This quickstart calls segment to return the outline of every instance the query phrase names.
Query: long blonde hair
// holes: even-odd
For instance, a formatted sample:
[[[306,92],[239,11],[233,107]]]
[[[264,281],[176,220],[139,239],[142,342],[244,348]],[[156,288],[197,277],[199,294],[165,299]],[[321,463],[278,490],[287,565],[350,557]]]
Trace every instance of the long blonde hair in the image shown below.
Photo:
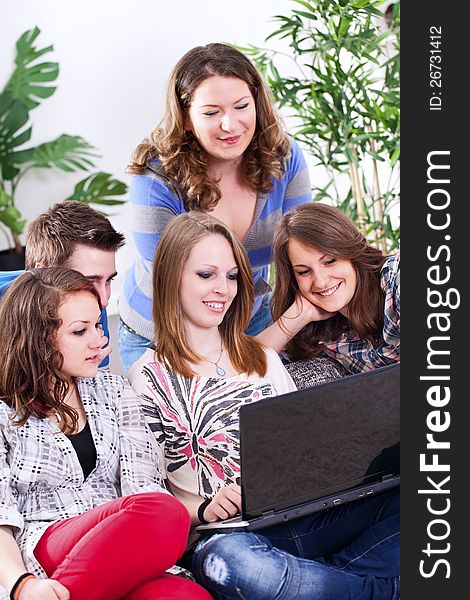
[[[282,178],[287,160],[290,155],[290,143],[284,131],[282,123],[273,106],[269,90],[262,77],[250,60],[241,52],[225,44],[213,43],[191,49],[181,58],[174,68],[168,83],[166,106],[164,117],[151,134],[135,150],[128,172],[134,174],[142,174],[152,159],[159,159],[158,170],[178,186],[184,201],[186,210],[194,209],[209,210],[214,208],[221,196],[218,182],[209,176],[207,169],[207,154],[192,133],[185,130],[185,119],[195,91],[202,82],[213,76],[238,78],[247,84],[254,99],[256,111],[256,129],[252,140],[244,155],[242,164],[245,180],[256,193],[269,193],[272,188],[272,177]]]
[[[188,365],[197,364],[203,360],[190,345],[188,340],[179,298],[179,286],[183,268],[194,246],[205,237],[215,234],[223,236],[230,245],[238,268],[237,293],[219,328],[223,343],[234,368],[241,373],[264,375],[267,369],[266,357],[262,345],[253,338],[245,335],[244,331],[248,324],[253,304],[254,288],[249,260],[240,241],[225,225],[215,218],[202,212],[189,212],[175,217],[166,227],[161,237],[156,251],[153,270],[153,313],[156,341],[155,345],[157,360],[164,362],[174,371],[189,378],[195,374]]]

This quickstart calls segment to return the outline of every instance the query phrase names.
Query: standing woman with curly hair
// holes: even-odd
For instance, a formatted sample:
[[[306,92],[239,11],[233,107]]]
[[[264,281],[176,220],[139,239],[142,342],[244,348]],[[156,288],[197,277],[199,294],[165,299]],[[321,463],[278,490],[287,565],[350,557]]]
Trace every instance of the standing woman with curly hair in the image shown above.
[[[351,220],[337,208],[318,203],[308,205],[299,206],[283,217],[276,231],[273,245],[275,258],[276,280],[272,301],[274,323],[260,336],[264,342],[278,351],[284,349],[292,359],[311,358],[323,352],[338,360],[353,374],[400,361],[400,253],[386,257],[376,248],[370,245]]]
[[[166,109],[163,119],[149,137],[138,146],[128,170],[134,175],[131,184],[131,200],[133,204],[133,236],[138,252],[135,263],[127,275],[122,296],[119,302],[121,359],[126,370],[141,356],[153,339],[151,278],[153,257],[163,229],[174,216],[192,210],[210,212],[232,230],[242,242],[248,253],[255,283],[255,299],[247,334],[256,335],[270,323],[268,275],[274,228],[284,213],[297,205],[311,201],[310,185],[306,163],[298,144],[287,136],[272,104],[268,89],[259,72],[244,54],[226,44],[214,43],[193,48],[182,57],[173,70],[168,86]]]

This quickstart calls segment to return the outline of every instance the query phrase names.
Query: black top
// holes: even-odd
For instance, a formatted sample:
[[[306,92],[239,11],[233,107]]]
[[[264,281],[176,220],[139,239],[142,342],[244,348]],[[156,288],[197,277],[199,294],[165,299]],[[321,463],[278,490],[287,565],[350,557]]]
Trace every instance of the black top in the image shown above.
[[[79,433],[72,435],[67,435],[67,437],[71,442],[77,455],[79,461],[85,478],[93,471],[96,465],[97,455],[96,450],[92,436],[89,422],[87,421],[85,426]]]

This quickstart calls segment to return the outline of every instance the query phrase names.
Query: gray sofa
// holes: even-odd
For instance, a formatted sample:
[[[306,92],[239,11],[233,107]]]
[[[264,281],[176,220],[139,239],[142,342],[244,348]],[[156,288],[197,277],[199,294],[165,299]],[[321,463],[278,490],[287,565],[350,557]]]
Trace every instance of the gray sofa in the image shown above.
[[[311,359],[296,361],[285,364],[285,366],[292,378],[298,389],[302,389],[325,383],[344,376],[350,375],[346,368],[334,359],[324,355]]]

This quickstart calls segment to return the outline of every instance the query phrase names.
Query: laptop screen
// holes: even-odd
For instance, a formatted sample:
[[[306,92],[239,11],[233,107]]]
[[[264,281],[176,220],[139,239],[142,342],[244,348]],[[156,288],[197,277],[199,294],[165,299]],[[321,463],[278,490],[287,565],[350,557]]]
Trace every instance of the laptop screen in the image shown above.
[[[362,374],[349,376],[315,387],[245,405],[240,410],[240,433],[243,498],[243,513],[245,517],[256,517],[269,510],[280,510],[362,485],[382,480],[385,476],[399,474],[399,387],[400,371],[399,363]]]

